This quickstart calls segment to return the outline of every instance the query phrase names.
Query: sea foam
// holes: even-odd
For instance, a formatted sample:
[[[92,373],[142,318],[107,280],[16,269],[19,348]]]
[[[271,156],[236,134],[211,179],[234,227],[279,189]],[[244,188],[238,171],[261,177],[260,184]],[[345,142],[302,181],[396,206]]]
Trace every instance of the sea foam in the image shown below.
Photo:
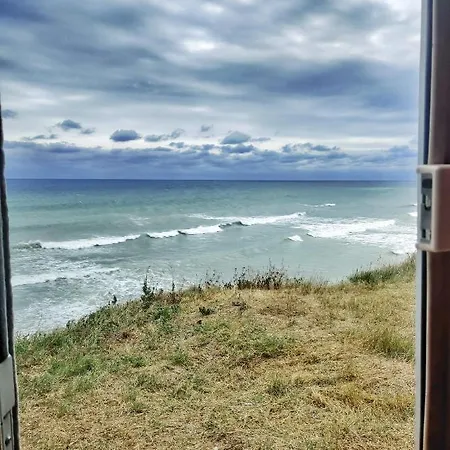
[[[215,225],[211,226],[201,226],[185,229],[179,230],[179,233],[185,235],[196,235],[209,234],[213,233],[222,232],[223,230],[220,225]]]
[[[315,208],[320,208],[335,207],[336,205],[336,203],[326,203],[322,204],[305,204],[304,206]]]
[[[289,237],[286,239],[292,241],[297,242],[301,242],[304,240],[300,237],[302,236],[296,235],[294,235]]]
[[[288,223],[294,221],[306,213],[294,213],[294,214],[275,216],[252,216],[248,217],[228,216],[210,216],[202,214],[193,214],[189,217],[211,221],[213,220],[221,223],[209,226],[202,225],[185,229],[179,229],[157,232],[146,233],[148,237],[156,239],[175,237],[179,235],[194,235],[213,234],[221,232],[226,228],[235,227],[245,227],[255,225],[277,224]]]
[[[79,279],[91,276],[95,274],[106,274],[115,272],[119,270],[119,268],[94,268],[89,269],[68,271],[58,271],[33,275],[14,275],[11,280],[13,287],[28,285],[32,285],[58,281],[72,279]]]
[[[198,235],[218,233],[224,230],[221,228],[227,226],[228,224],[209,226],[201,226],[189,228],[187,229],[173,230],[158,232],[147,233],[147,236],[154,239],[158,239],[174,237],[181,235],[187,236],[188,235]]]
[[[361,221],[335,222],[335,221],[312,224],[305,224],[294,228],[306,229],[309,236],[316,238],[338,238],[345,237],[351,234],[358,233],[363,233],[367,231],[381,229],[395,225],[395,220],[359,220]]]
[[[126,242],[126,241],[138,239],[141,235],[137,234],[138,235],[132,235],[113,237],[97,237],[84,239],[63,241],[32,241],[25,243],[18,244],[17,248],[30,249],[54,249],[77,250],[116,244]]]
[[[147,233],[147,236],[154,239],[160,239],[165,238],[178,236],[180,234],[178,230],[168,230],[170,231],[157,232],[151,233]]]
[[[242,226],[263,225],[283,223],[288,223],[296,220],[306,214],[305,212],[298,212],[286,215],[264,216],[212,216],[201,214],[193,214],[189,217],[197,218],[205,220],[213,220],[222,222],[220,226],[240,225]]]

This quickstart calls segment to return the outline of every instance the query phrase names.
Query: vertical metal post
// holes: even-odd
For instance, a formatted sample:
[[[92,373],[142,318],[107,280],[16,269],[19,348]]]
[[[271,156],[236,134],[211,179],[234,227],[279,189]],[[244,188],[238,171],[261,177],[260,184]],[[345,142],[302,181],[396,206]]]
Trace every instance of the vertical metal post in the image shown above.
[[[15,336],[14,321],[13,298],[11,278],[11,261],[10,248],[9,225],[9,218],[7,202],[7,193],[5,169],[5,157],[3,145],[0,145],[0,165],[1,169],[0,206],[2,221],[4,274],[5,276],[5,290],[7,307],[8,331],[8,341],[9,351],[11,358],[14,392],[14,405],[12,410],[13,428],[14,449],[19,450],[20,446],[19,431],[19,401],[17,375],[15,360]],[[1,105],[0,107],[0,121],[1,121]],[[0,123],[0,129],[2,129],[2,124]]]
[[[3,147],[3,126],[0,107],[0,183],[0,210],[1,214],[0,227],[0,342],[0,450],[19,450],[19,442],[17,388],[14,355],[14,338],[12,292],[10,278],[9,231],[6,204],[6,186],[4,168],[5,161]]]
[[[426,313],[427,297],[427,254],[419,249],[416,256],[416,344],[415,367],[416,378],[415,435],[416,450],[423,450],[423,445],[425,394],[426,354],[426,323],[427,317]],[[428,163],[430,117],[430,104],[431,86],[432,14],[433,0],[422,0],[421,39],[420,66],[419,109],[418,154],[418,164],[423,165]],[[421,204],[421,189],[418,184],[418,198],[417,205]],[[420,227],[417,232],[420,233]]]
[[[7,303],[5,286],[3,281],[5,277],[4,271],[3,258],[3,246],[1,246],[0,253],[0,362],[5,360],[9,354],[9,334],[7,314]],[[1,115],[1,108],[0,110],[0,152],[3,156],[3,129]],[[2,229],[3,228],[0,224],[0,242],[3,242]]]
[[[418,448],[426,450],[443,449],[450,449],[450,267],[450,252],[434,253],[430,252],[425,256],[419,252],[418,260],[419,264],[418,271],[419,280],[418,293],[418,326],[417,381],[418,385],[416,410],[418,423]],[[434,0],[430,2],[423,1],[423,28],[425,43],[422,49],[421,147],[421,160],[426,164],[450,164],[450,0]],[[429,110],[427,111],[426,91],[430,92],[429,101]],[[428,139],[426,134],[429,125]],[[429,119],[427,126],[427,115]]]

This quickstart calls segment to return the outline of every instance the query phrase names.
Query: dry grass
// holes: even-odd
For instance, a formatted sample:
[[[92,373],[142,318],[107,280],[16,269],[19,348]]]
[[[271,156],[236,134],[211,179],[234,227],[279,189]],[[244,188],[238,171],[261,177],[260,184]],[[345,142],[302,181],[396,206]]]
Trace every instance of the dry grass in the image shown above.
[[[19,340],[17,345],[23,443],[24,449],[309,449],[413,449],[414,382],[413,369],[413,269],[410,261],[400,267],[388,269],[392,275],[353,277],[352,281],[331,286],[299,280],[284,280],[280,285],[255,288],[250,283],[243,286],[197,288],[181,293],[160,294],[123,305],[109,306],[63,330]]]

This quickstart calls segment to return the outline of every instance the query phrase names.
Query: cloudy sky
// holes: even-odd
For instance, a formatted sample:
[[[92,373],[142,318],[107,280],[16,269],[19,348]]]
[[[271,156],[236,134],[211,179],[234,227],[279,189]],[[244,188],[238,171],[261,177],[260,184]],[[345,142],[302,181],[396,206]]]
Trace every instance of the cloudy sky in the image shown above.
[[[0,17],[0,82],[9,177],[52,178],[299,179],[412,179],[416,162],[420,0],[216,0],[98,0],[90,2],[75,0],[3,0]]]

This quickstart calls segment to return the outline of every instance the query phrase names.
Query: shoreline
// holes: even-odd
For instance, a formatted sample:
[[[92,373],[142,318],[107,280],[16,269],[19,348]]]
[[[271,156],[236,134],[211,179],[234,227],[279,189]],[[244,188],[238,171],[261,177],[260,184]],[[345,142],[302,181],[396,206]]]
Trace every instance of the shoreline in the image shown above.
[[[269,261],[268,265],[260,269],[255,269],[248,267],[235,268],[233,276],[227,279],[224,278],[222,274],[216,271],[208,272],[203,276],[198,278],[197,282],[180,283],[182,287],[177,287],[175,281],[172,281],[172,288],[166,287],[162,288],[158,282],[153,284],[149,282],[151,288],[155,291],[166,294],[175,289],[178,295],[183,295],[184,292],[199,288],[203,289],[209,287],[230,289],[234,287],[239,283],[254,284],[253,287],[258,288],[258,278],[260,283],[266,278],[266,282],[270,282],[270,278],[277,274],[279,281],[282,285],[304,283],[322,284],[330,286],[338,285],[350,281],[355,274],[363,272],[371,272],[376,271],[380,268],[399,267],[404,265],[415,264],[415,254],[399,255],[391,252],[391,257],[383,262],[379,261],[376,263],[370,264],[365,268],[359,268],[351,272],[347,275],[337,278],[327,279],[319,275],[313,276],[303,276],[298,273],[293,275],[293,273],[288,267],[280,266],[282,267],[275,266]],[[121,304],[127,304],[134,301],[137,301],[138,297],[123,298],[118,301],[115,294],[111,292],[111,300],[97,306],[90,312],[68,320],[65,324],[61,324],[52,328],[44,329],[39,329],[31,332],[25,333],[16,330],[16,340],[37,334],[47,334],[62,329],[66,328],[69,323],[73,324],[95,313],[106,306],[110,306],[116,303]],[[110,272],[120,269],[104,269]],[[143,277],[145,282],[148,276],[148,272]]]
[[[125,441],[129,448],[157,447],[163,449],[194,448],[317,448],[356,449],[361,448],[406,449],[412,446],[414,423],[414,260],[411,256],[402,264],[355,272],[347,281],[336,284],[282,278],[277,270],[255,277],[239,276],[233,285],[219,286],[213,282],[181,291],[161,292],[148,284],[140,299],[114,305],[110,304],[64,328],[16,339],[22,430],[25,448],[119,448]]]

